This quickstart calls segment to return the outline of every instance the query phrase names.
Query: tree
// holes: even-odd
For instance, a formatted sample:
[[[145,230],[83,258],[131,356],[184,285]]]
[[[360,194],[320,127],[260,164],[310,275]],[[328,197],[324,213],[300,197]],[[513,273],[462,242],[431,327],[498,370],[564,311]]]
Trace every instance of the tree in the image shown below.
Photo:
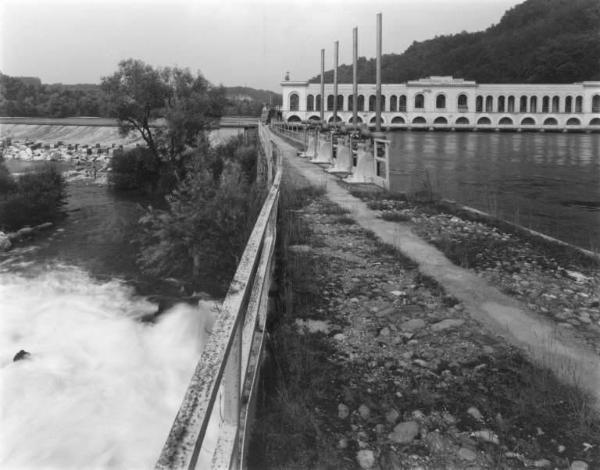
[[[199,133],[210,128],[221,117],[225,102],[225,92],[223,87],[214,87],[200,74],[193,76],[188,69],[172,68],[155,68],[140,60],[128,59],[119,63],[119,69],[113,75],[103,78],[101,87],[106,94],[114,115],[118,120],[120,132],[124,135],[136,130],[153,154],[175,171],[176,178],[180,179],[179,171],[182,167],[182,156],[186,147],[194,144]]]

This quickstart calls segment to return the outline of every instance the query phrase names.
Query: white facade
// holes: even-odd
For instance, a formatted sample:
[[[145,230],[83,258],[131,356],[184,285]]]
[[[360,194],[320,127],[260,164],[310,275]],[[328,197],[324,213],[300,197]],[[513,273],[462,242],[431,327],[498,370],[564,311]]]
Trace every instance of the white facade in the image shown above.
[[[444,129],[477,128],[484,129],[593,130],[600,131],[600,82],[585,82],[570,84],[480,84],[451,77],[435,76],[400,84],[382,84],[382,127],[387,128],[423,128]],[[296,81],[283,81],[282,86],[283,103],[281,108],[284,119],[288,122],[299,122],[314,119],[318,120],[320,115],[320,84]],[[374,84],[358,84],[358,111],[359,123],[375,124],[375,98],[376,88]],[[338,119],[345,123],[352,123],[352,84],[338,84]],[[333,122],[333,84],[329,83],[325,85],[325,121]]]

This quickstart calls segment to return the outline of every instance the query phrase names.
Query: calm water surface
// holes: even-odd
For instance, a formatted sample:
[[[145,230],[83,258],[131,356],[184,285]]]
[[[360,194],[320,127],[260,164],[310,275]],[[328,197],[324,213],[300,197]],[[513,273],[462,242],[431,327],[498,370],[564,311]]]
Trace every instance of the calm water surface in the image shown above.
[[[600,134],[437,132],[389,132],[388,137],[391,141],[391,188],[398,191],[412,191],[422,189],[427,178],[442,196],[494,214],[582,247],[596,249],[600,248]]]

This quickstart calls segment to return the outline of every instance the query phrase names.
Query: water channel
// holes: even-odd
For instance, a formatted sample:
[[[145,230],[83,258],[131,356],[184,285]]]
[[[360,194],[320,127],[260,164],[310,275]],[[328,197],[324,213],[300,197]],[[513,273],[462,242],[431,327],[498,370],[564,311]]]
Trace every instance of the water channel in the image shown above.
[[[390,185],[392,189],[400,191],[413,191],[421,189],[429,181],[434,191],[445,197],[482,210],[585,248],[598,250],[600,246],[600,134],[566,133],[403,132],[397,131],[386,134],[391,141]]]

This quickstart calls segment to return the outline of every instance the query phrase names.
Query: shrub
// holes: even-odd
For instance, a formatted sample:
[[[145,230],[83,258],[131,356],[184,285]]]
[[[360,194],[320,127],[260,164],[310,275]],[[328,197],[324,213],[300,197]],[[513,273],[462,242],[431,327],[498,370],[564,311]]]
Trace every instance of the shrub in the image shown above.
[[[247,180],[240,163],[230,162],[225,164],[221,174],[216,180],[210,168],[206,167],[188,175],[167,198],[168,210],[154,210],[150,208],[147,213],[140,221],[142,228],[140,238],[142,249],[138,260],[143,270],[155,275],[179,277],[189,281],[193,287],[199,287],[203,278],[217,274],[222,285],[228,283],[237,265],[262,201],[261,192]]]
[[[48,164],[32,172],[26,173],[11,183],[6,174],[0,171],[0,177],[2,188],[0,195],[0,228],[4,230],[15,230],[27,225],[33,225],[56,220],[63,215],[62,209],[66,199],[66,183],[59,170],[53,165]]]
[[[137,147],[126,150],[115,150],[112,157],[110,166],[111,170],[108,177],[109,183],[114,189],[121,190],[138,190],[150,194],[155,193],[158,189],[161,178],[162,169],[160,160],[146,147]]]

